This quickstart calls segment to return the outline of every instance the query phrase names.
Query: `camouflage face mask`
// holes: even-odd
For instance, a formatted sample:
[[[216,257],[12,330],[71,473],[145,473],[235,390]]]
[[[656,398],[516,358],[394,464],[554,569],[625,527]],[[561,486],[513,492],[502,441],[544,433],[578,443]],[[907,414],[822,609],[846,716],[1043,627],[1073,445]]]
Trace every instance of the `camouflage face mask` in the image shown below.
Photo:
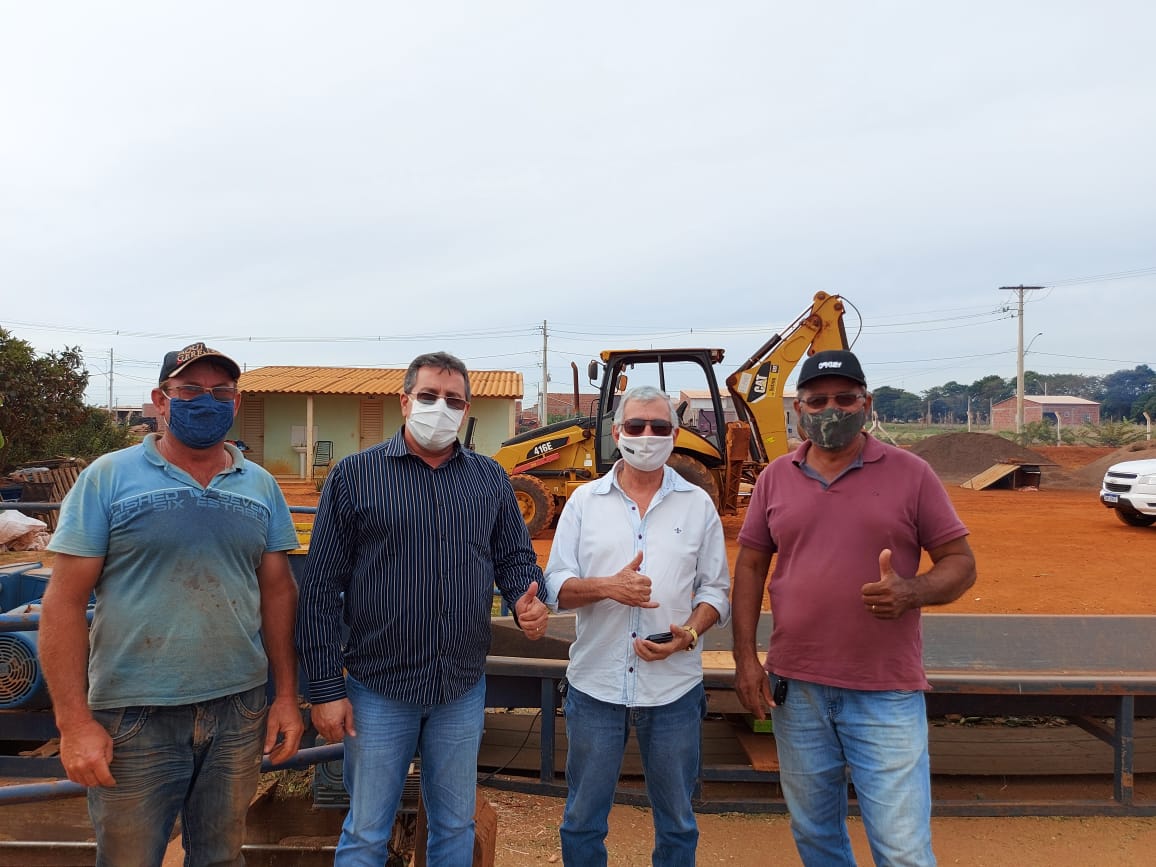
[[[809,440],[816,446],[825,450],[838,451],[850,445],[862,429],[866,418],[866,408],[851,413],[833,406],[814,414],[803,412],[799,419],[799,427]]]

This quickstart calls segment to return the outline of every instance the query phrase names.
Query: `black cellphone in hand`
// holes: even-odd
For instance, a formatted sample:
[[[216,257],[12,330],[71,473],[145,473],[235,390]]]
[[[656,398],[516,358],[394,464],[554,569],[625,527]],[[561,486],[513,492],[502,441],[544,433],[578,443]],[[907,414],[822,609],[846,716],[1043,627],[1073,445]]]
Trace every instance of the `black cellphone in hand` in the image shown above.
[[[671,642],[673,639],[673,634],[670,632],[660,632],[662,633],[657,633],[646,636],[645,640],[659,644],[663,644]]]

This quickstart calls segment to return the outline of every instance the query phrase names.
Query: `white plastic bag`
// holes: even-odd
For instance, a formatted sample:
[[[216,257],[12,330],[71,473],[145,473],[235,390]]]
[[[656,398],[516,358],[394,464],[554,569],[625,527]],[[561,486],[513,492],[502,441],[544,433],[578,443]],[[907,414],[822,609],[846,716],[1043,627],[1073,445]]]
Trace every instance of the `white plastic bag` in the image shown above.
[[[29,517],[17,510],[0,510],[0,545],[4,545],[24,535],[47,529],[46,523],[37,519]]]

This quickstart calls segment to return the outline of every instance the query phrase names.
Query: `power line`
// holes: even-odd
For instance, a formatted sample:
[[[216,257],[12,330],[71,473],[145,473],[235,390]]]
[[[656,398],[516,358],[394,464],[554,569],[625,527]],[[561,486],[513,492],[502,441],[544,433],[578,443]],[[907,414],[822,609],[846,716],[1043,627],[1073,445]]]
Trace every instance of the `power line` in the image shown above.
[[[1051,281],[1044,281],[1043,286],[1050,288],[1062,287],[1125,279],[1156,274],[1156,266],[1147,267],[1117,272],[1112,272],[1087,277],[1069,278]]]

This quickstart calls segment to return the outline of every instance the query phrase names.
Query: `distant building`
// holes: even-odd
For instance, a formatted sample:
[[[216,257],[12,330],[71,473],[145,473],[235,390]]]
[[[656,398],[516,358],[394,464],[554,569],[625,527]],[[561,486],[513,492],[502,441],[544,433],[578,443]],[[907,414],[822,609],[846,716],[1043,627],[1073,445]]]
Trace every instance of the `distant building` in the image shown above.
[[[1023,424],[1046,420],[1057,421],[1063,427],[1089,424],[1096,425],[1100,423],[1100,403],[1080,398],[1060,395],[1024,395]],[[1013,397],[993,405],[991,410],[992,418],[992,429],[997,431],[1004,430],[1014,431],[1016,427],[1016,417],[1017,399]]]
[[[738,417],[733,405],[733,400],[729,394],[720,395],[724,417],[720,425],[715,412],[710,389],[685,389],[680,392],[675,403],[679,407],[684,401],[687,405],[681,416],[681,423],[693,427],[703,434],[708,435],[725,426],[727,422],[736,421]]]
[[[678,403],[685,401],[689,404],[683,416],[684,422],[708,433],[716,429],[711,393],[708,389],[696,390],[687,389],[680,392]],[[787,438],[797,438],[797,420],[793,405],[796,395],[796,389],[786,388],[783,392],[783,407],[786,421]],[[724,418],[723,423],[739,420],[733,405],[733,400],[729,393],[721,394]]]
[[[580,393],[577,413],[574,407],[574,394],[570,392],[552,392],[547,394],[547,419],[558,420],[569,418],[591,416],[597,412],[598,393]],[[518,411],[518,430],[523,431],[539,427],[539,407],[536,403],[532,405],[520,407]]]
[[[117,424],[128,426],[139,424],[144,416],[144,412],[145,408],[140,406],[123,406],[119,405],[112,408],[112,416]],[[151,408],[151,404],[147,405]]]
[[[227,438],[244,441],[249,450],[245,456],[279,476],[309,478],[321,452],[318,444],[325,444],[330,463],[389,439],[402,424],[400,396],[403,392],[405,369],[268,366],[243,372],[238,384],[242,395],[240,410]],[[523,392],[522,374],[511,371],[470,370],[472,397],[469,414],[475,421],[472,436],[477,453],[492,455],[515,430],[516,404]]]

